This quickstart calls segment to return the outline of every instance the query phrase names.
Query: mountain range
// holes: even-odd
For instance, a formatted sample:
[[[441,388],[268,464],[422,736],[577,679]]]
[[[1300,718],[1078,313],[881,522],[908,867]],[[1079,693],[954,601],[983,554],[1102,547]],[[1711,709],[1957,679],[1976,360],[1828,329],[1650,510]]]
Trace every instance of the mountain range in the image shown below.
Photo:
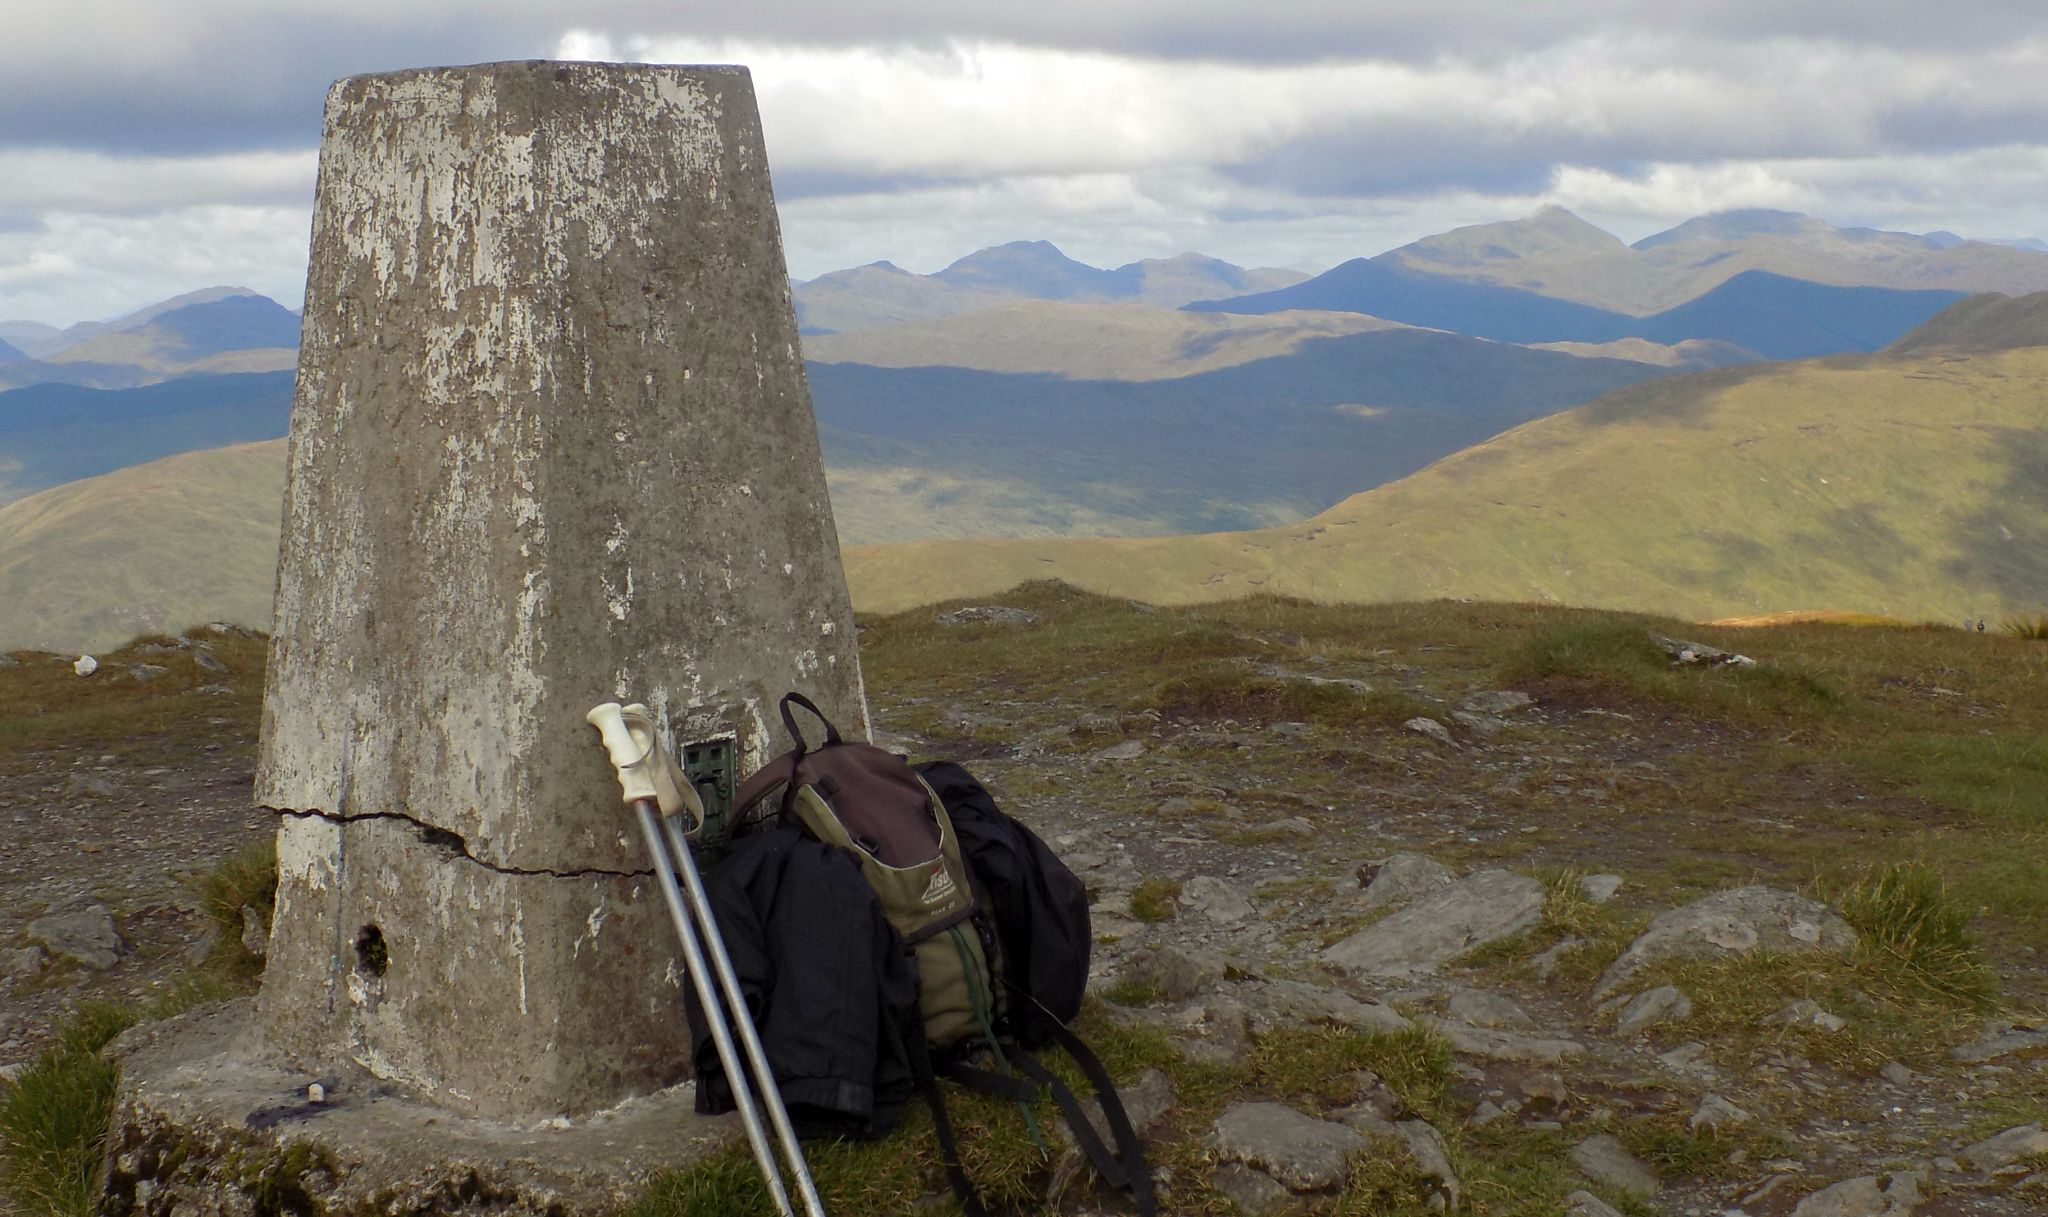
[[[9,360],[0,351],[0,390],[38,384],[68,384],[96,388],[129,388],[181,377],[222,373],[275,371],[295,368],[300,316],[266,297],[238,288],[212,288],[167,300],[108,323],[81,323],[63,330],[33,322],[0,322],[0,334],[22,357]]]
[[[926,320],[996,307],[1022,298],[1096,303],[1123,302],[1170,308],[1207,298],[1268,290],[1307,278],[1301,271],[1268,268],[1250,270],[1192,252],[1165,259],[1149,259],[1106,270],[1070,259],[1049,241],[1016,241],[971,253],[931,276],[916,275],[885,261],[831,273],[792,286],[799,323],[805,334],[835,333]]]
[[[1636,338],[1666,345],[1686,340],[1723,341],[1767,359],[1798,359],[1881,347],[1965,296],[1955,291],[1832,286],[1752,269],[1733,276],[1696,298],[1644,318],[1486,282],[1434,275],[1378,259],[1354,259],[1304,282],[1276,290],[1190,304],[1188,310],[1253,314],[1311,309],[1354,312],[1514,343],[1576,342],[1601,344]]]
[[[1882,353],[1729,368],[1644,380],[1465,448],[1409,476],[1347,498],[1308,520],[1246,532],[1158,537],[941,540],[847,547],[843,555],[857,607],[869,613],[992,593],[1027,580],[1057,577],[1090,589],[1168,604],[1262,593],[1354,602],[1456,596],[1647,609],[1698,619],[1822,607],[1934,620],[2040,612],[2048,594],[2048,294],[1967,300]],[[184,454],[45,491],[0,510],[0,646],[106,646],[135,632],[211,619],[266,625],[283,471],[283,440]],[[835,475],[833,495],[843,528],[856,515]]]
[[[1840,229],[1784,213],[1723,213],[1629,245],[1555,210],[1513,223],[1458,230],[1317,275],[1244,269],[1195,255],[1094,269],[1039,241],[994,246],[925,277],[879,263],[795,285],[837,522],[848,545],[955,538],[1148,537],[1029,562],[1087,578],[1098,553],[1130,584],[1160,560],[1161,595],[1209,595],[1256,586],[1369,598],[1437,590],[1683,606],[1676,584],[1645,581],[1642,570],[1694,570],[1700,605],[1796,598],[1800,589],[1876,600],[1876,583],[1822,579],[1830,553],[1848,546],[1831,515],[1801,532],[1742,517],[1754,495],[1727,481],[1725,509],[1676,494],[1693,470],[1656,464],[1671,434],[1620,427],[1574,432],[1567,420],[1685,400],[1678,416],[1741,420],[1775,399],[1789,421],[1824,412],[1820,430],[1904,463],[1913,451],[1869,442],[1829,401],[1848,386],[1943,417],[1956,406],[1924,383],[1943,379],[1966,399],[2033,390],[2024,350],[2040,342],[2031,306],[1957,293],[1985,279],[2028,283],[2048,261],[2034,251],[1956,238]],[[18,321],[0,325],[16,356],[1,363],[0,423],[0,563],[15,572],[28,537],[50,555],[99,493],[162,500],[164,528],[206,497],[207,448],[283,435],[289,412],[298,315],[244,289],[218,287],[67,331]],[[1558,487],[1625,503],[1646,475],[1671,511],[1659,537],[1594,526],[1602,509],[1588,499],[1569,511],[1571,537],[1540,539],[1560,552],[1586,544],[1637,576],[1593,578],[1597,556],[1548,581],[1466,553],[1485,539],[1502,553],[1521,544],[1449,490],[1479,496],[1488,480],[1446,470],[1487,470],[1512,490],[1564,450],[1592,452]],[[1356,527],[1331,518],[1349,505],[1378,514],[1427,498],[1427,510],[1380,538],[1423,537],[1460,581],[1410,557],[1325,563]],[[1792,565],[1761,582],[1723,579],[1694,542],[1705,533],[1749,539]],[[868,605],[884,602],[888,580],[921,594],[943,592],[876,550],[856,549]],[[2026,487],[1983,451],[1926,447],[1977,479],[1958,502],[1994,484],[2022,504]],[[2019,412],[1954,425],[2022,455],[2040,425]],[[1959,533],[1900,545],[1897,572],[1924,581],[1911,552],[1943,553],[1972,571],[2004,549],[1967,556]],[[1015,546],[967,541],[935,552],[959,575],[998,570]],[[1857,511],[1910,541],[1925,522],[1865,504]],[[1680,431],[1706,469],[1718,430]],[[1183,591],[1186,553],[1206,554],[1200,592]],[[7,597],[26,593],[18,580],[0,598],[0,619],[34,616]],[[135,584],[115,597],[131,621],[149,589]],[[175,481],[137,472],[184,452]],[[1600,447],[1592,435],[1633,436],[1648,448]],[[1817,363],[1758,362],[1843,352]],[[1881,572],[1880,546],[1858,559]],[[1247,551],[1227,537],[1262,537]]]
[[[1771,209],[1726,211],[1692,219],[1629,245],[1562,208],[1549,207],[1525,219],[1460,228],[1420,240],[1378,256],[1374,261],[1426,274],[1523,290],[1638,317],[1657,313],[1696,298],[1744,272],[1756,270],[1827,285],[2018,294],[2048,290],[2048,251],[2039,244],[1968,241],[1947,233],[1915,234],[1833,226],[1813,217]]]

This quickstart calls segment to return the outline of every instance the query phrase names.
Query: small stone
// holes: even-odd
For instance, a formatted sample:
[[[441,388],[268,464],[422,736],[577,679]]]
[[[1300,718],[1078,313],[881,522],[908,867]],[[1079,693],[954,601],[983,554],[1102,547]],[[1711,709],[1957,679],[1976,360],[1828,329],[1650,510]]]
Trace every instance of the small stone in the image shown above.
[[[1460,708],[1476,713],[1490,715],[1501,715],[1525,708],[1534,703],[1530,695],[1516,691],[1480,691],[1469,694],[1459,701]]]
[[[1707,1067],[1707,1047],[1702,1043],[1695,1041],[1683,1044],[1659,1055],[1658,1060],[1668,1068],[1682,1072],[1698,1072]]]
[[[24,947],[0,951],[0,977],[16,980],[30,978],[40,973],[49,960],[49,955],[41,945],[33,943]]]
[[[98,774],[81,771],[73,771],[68,776],[66,782],[67,793],[72,796],[99,799],[114,799],[120,796],[119,788],[110,780]]]
[[[1139,952],[1125,966],[1122,978],[1150,989],[1166,1001],[1179,1002],[1192,997],[1220,978],[1224,970],[1218,961],[1206,955],[1192,953],[1173,946],[1163,946],[1156,950]]]
[[[230,670],[227,665],[216,657],[210,651],[200,650],[194,653],[194,664],[204,670],[216,673],[226,673]]]
[[[1466,1123],[1468,1128],[1481,1128],[1509,1115],[1507,1111],[1490,1100],[1482,1100]]]
[[[1455,882],[1455,877],[1447,867],[1424,855],[1403,852],[1395,854],[1383,860],[1366,863],[1358,868],[1357,874],[1362,890],[1358,905],[1367,910],[1401,906],[1450,886]]]
[[[1681,1021],[1691,1016],[1693,1007],[1689,997],[1674,986],[1664,985],[1638,994],[1621,1009],[1616,1024],[1617,1033],[1624,1036],[1635,1036],[1659,1024],[1669,1021]]]
[[[1622,1217],[1621,1213],[1601,1199],[1588,1191],[1580,1190],[1572,1193],[1566,1197],[1567,1209],[1567,1217]]]
[[[1921,1200],[1917,1177],[1910,1173],[1899,1173],[1858,1177],[1836,1183],[1803,1199],[1793,1211],[1792,1217],[1905,1217],[1917,1208]]]
[[[1754,1119],[1750,1113],[1717,1094],[1709,1093],[1704,1098],[1698,1108],[1688,1121],[1688,1127],[1695,1131],[1704,1130],[1712,1131],[1723,1127],[1747,1124]]]
[[[1145,741],[1138,739],[1128,739],[1093,753],[1090,759],[1100,761],[1117,761],[1134,759],[1144,754],[1146,750]]]
[[[935,623],[948,626],[983,625],[996,625],[1018,627],[1035,624],[1039,619],[1037,615],[1028,611],[1008,606],[996,605],[980,605],[966,607],[936,615],[934,619]]]
[[[307,1101],[312,1104],[323,1104],[326,1099],[326,1088],[319,1082],[310,1083],[307,1089]]]
[[[1332,1024],[1368,1033],[1404,1031],[1412,1027],[1410,1021],[1388,1005],[1376,1001],[1362,1000],[1347,993],[1321,988],[1299,981],[1276,979],[1258,984],[1250,1003],[1255,1015],[1283,1022]]]
[[[71,665],[74,672],[78,677],[90,677],[99,669],[99,662],[93,655],[80,655]]]
[[[1975,1170],[1996,1170],[2032,1156],[2048,1155],[2048,1132],[2039,1125],[2022,1125],[2007,1130],[1970,1146],[1961,1152],[1960,1158]]]
[[[1183,883],[1178,900],[1182,906],[1202,912],[1212,921],[1221,924],[1232,924],[1253,914],[1254,910],[1248,899],[1237,889],[1224,881],[1211,876],[1196,876]]]
[[[1589,900],[1596,904],[1604,904],[1611,900],[1623,885],[1623,879],[1619,876],[1604,873],[1579,876],[1578,882],[1580,889]]]
[[[1212,1138],[1219,1157],[1262,1169],[1295,1192],[1331,1189],[1344,1181],[1349,1156],[1365,1146],[1365,1138],[1348,1127],[1315,1118],[1273,1101],[1234,1104],[1217,1119]]]
[[[1549,980],[1561,965],[1565,956],[1584,945],[1586,940],[1578,937],[1567,937],[1531,959],[1531,965],[1540,979]]]
[[[1415,717],[1403,722],[1404,728],[1448,746],[1455,746],[1455,741],[1449,730],[1443,723],[1429,717]]]
[[[241,911],[242,929],[240,941],[244,950],[256,958],[266,958],[270,931],[268,919],[255,907],[244,905]]]
[[[1569,1091],[1561,1075],[1556,1072],[1539,1072],[1523,1078],[1518,1087],[1525,1097],[1533,1101],[1545,1102],[1555,1106],[1562,1106],[1568,1101]]]
[[[1801,998],[1790,1003],[1775,1013],[1763,1019],[1763,1025],[1792,1027],[1803,1026],[1812,1026],[1831,1033],[1841,1031],[1847,1025],[1845,1020],[1823,1009],[1813,999]]]
[[[80,910],[49,914],[30,923],[27,934],[53,954],[73,958],[97,971],[113,968],[128,947],[117,932],[111,912],[103,905],[96,904]]]
[[[1588,1178],[1597,1183],[1641,1200],[1647,1200],[1654,1196],[1659,1186],[1659,1181],[1649,1168],[1633,1156],[1617,1138],[1610,1134],[1602,1133],[1588,1138],[1574,1146],[1569,1155],[1574,1166]]]
[[[1917,1080],[1917,1075],[1909,1068],[1897,1062],[1887,1062],[1879,1071],[1882,1078],[1893,1085],[1901,1087],[1912,1086]]]

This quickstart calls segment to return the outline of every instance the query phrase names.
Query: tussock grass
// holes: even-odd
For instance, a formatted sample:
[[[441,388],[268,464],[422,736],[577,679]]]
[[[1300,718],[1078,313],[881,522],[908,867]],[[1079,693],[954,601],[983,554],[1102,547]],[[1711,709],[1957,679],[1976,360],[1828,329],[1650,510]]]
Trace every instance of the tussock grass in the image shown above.
[[[244,909],[254,909],[267,926],[274,912],[277,881],[277,863],[274,838],[252,843],[203,874],[195,882],[202,912],[213,924],[217,938],[208,962],[253,981],[262,972],[263,960],[243,948]]]
[[[1257,674],[1241,664],[1220,662],[1165,681],[1143,700],[1145,707],[1158,710],[1165,718],[1182,721],[1309,722],[1332,727],[1390,726],[1429,712],[1427,705],[1403,693],[1377,690],[1367,693],[1340,685]]]
[[[101,1049],[140,1018],[132,1009],[103,1002],[86,1002],[77,1007],[61,1026],[56,1043],[37,1057],[14,1083],[0,1092],[0,1187],[23,1212],[43,1212],[59,1217],[85,1217],[93,1211],[98,1170],[102,1160],[119,1067],[101,1055]]]
[[[1951,896],[1941,876],[1925,864],[1904,861],[1870,869],[1834,900],[1843,917],[1859,931],[1860,962],[1864,968],[1886,974],[1894,986],[1905,991],[1921,990],[1935,997],[1978,1006],[1987,1005],[1997,990],[1996,977],[1982,957],[1976,937],[1969,931],[1969,914]]]
[[[1572,685],[1737,721],[1797,719],[1838,715],[1851,709],[1854,703],[1835,683],[1787,658],[1761,659],[1757,666],[1674,666],[1666,653],[1650,640],[1651,620],[1599,614],[1541,629],[1526,636],[1507,659],[1503,673],[1516,682]],[[1696,627],[1684,627],[1688,638],[1700,632]],[[1737,641],[1725,641],[1725,649],[1740,649]],[[1654,627],[1662,633],[1672,627],[1660,624]]]
[[[1181,885],[1178,881],[1159,878],[1142,880],[1131,894],[1129,905],[1130,914],[1139,921],[1154,924],[1172,919],[1176,914]]]
[[[2032,640],[2048,640],[2048,613],[2032,615],[2019,615],[2008,619],[2000,626],[2004,632],[2016,637]]]

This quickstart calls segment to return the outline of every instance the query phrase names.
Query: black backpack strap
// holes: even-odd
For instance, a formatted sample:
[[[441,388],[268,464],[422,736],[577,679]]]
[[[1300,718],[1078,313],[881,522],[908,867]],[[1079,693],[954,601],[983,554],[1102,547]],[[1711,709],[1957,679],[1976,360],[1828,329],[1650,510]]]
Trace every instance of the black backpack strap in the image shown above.
[[[1155,1217],[1156,1205],[1150,1170],[1143,1157],[1142,1147],[1108,1071],[1084,1042],[1063,1024],[1053,1021],[1049,1029],[1052,1036],[1076,1063],[1095,1089],[1106,1121],[1117,1144],[1116,1158],[1125,1177],[1119,1185],[1131,1191],[1141,1217]],[[1077,1141],[1083,1129],[1076,1127]],[[1028,1054],[1020,1052],[1019,1056],[1031,1060]]]
[[[906,1028],[904,1037],[914,1078],[930,1109],[947,1177],[966,1217],[989,1217],[960,1160],[950,1122],[931,1062],[920,1016],[913,1010],[916,1025]]]
[[[836,746],[843,742],[836,727],[809,698],[800,693],[792,691],[782,698],[779,707],[781,719],[796,747],[799,756],[811,749],[798,729],[791,708],[792,704],[806,710],[824,726],[826,733],[824,746]]]
[[[1016,1102],[1031,1102],[1048,1093],[1060,1110],[1080,1150],[1107,1185],[1131,1193],[1140,1217],[1156,1217],[1156,1204],[1149,1167],[1144,1160],[1140,1143],[1107,1071],[1084,1042],[1062,1027],[1058,1028],[1061,1045],[1078,1064],[1094,1088],[1117,1148],[1114,1152],[1102,1141],[1071,1088],[1032,1054],[1014,1045],[1006,1052],[1030,1080],[1020,1079],[956,1062],[945,1066],[944,1076],[968,1088]],[[942,1132],[942,1149],[948,1144]]]

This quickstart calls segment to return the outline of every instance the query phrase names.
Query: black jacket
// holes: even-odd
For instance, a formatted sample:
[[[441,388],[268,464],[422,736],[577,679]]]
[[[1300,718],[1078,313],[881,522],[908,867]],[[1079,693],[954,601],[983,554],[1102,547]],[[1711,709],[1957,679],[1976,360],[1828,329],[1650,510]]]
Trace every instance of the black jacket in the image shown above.
[[[803,1135],[883,1136],[891,1129],[917,1087],[903,1036],[922,1033],[914,966],[851,854],[806,837],[794,824],[775,824],[734,840],[728,853],[705,876],[707,894],[793,1126]],[[686,1007],[693,1035],[698,1111],[707,1115],[731,1111],[736,1105],[693,986],[685,986]]]

